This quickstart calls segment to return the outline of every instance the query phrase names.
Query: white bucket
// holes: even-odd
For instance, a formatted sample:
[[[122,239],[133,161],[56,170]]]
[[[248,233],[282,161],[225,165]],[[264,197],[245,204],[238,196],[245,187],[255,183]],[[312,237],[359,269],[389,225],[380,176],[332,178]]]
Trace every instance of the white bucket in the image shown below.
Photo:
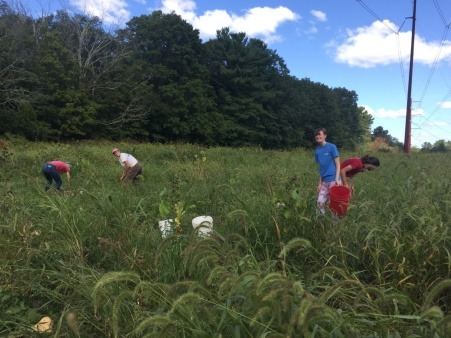
[[[165,238],[172,233],[173,229],[172,227],[174,220],[172,219],[168,219],[164,220],[161,220],[158,222],[159,226],[162,236],[162,238]]]
[[[203,237],[207,237],[208,236],[212,233],[213,229],[213,218],[210,216],[198,216],[192,220],[192,225],[195,231],[197,231],[199,236]]]

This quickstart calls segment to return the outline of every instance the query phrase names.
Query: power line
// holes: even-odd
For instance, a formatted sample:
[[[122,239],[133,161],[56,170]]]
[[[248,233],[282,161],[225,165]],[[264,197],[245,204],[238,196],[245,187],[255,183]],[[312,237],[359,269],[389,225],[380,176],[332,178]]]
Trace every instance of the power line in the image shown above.
[[[397,46],[398,56],[398,60],[400,67],[401,76],[405,94],[407,95],[406,78],[405,80],[404,64],[401,51],[399,32],[400,32],[406,21],[406,19],[405,18],[403,22],[399,28],[398,31],[396,31],[386,23],[386,20],[381,19],[381,17],[376,14],[368,5],[363,2],[363,0],[356,0],[359,4],[375,18],[386,26],[390,31],[396,35]]]
[[[433,2],[441,19],[444,24],[444,25],[449,27],[449,23],[447,23],[442,11],[437,1],[438,0],[433,0]]]
[[[446,38],[447,33],[450,27],[451,23],[447,23],[439,5],[437,0],[433,0],[434,4],[439,15],[445,27],[440,44],[435,57],[434,62],[425,85],[424,89],[418,104],[417,108],[421,107],[422,103],[431,81],[432,77],[434,73],[437,68],[438,61]],[[434,114],[438,111],[446,100],[451,94],[451,89],[441,102],[437,106],[432,113],[427,116],[428,117],[424,116],[425,121],[419,125],[413,122],[412,123],[421,131],[425,132],[436,139],[441,139],[433,134],[429,132],[423,127],[427,120],[433,127],[441,130],[447,134],[451,134],[448,130],[446,130],[439,125],[434,123],[430,120]]]
[[[438,140],[442,139],[441,138],[431,133],[425,129],[420,127],[419,125],[413,122],[411,123],[414,124],[417,128],[418,129],[428,134]]]
[[[383,20],[368,6],[362,1],[364,0],[355,0],[372,15],[379,21],[383,23],[389,30],[395,34],[396,34],[400,33],[395,31],[384,21],[386,20]]]
[[[421,97],[419,101],[417,108],[421,107],[424,97],[430,84],[430,82],[437,66],[441,52],[442,51],[445,40],[450,27],[451,23],[447,23],[439,4],[437,0],[433,0],[433,2],[438,14],[442,21],[445,27],[442,35],[441,42],[434,60],[433,66],[430,73]]]
[[[404,64],[402,56],[400,43],[399,34],[397,34],[397,43],[398,55],[398,59],[400,67],[401,76],[403,81],[404,91],[407,96],[406,78],[405,80]]]
[[[433,75],[437,66],[442,49],[449,29],[449,25],[447,26],[446,26],[442,36],[441,42],[434,60],[434,62],[430,72],[424,89],[418,104],[417,108],[421,107],[422,102],[426,93]]]
[[[436,107],[429,115],[428,117],[424,116],[425,120],[431,122],[430,120],[435,113],[440,109],[441,109],[443,104],[451,95],[451,90],[449,90],[449,91]]]
[[[442,10],[437,0],[433,0],[435,8],[444,26],[444,31],[431,69],[421,96],[420,99],[415,101],[418,102],[417,109],[421,108],[423,102],[435,72],[438,68],[439,61],[445,45],[447,34],[451,25],[451,21],[447,22]],[[405,20],[397,32],[396,32],[386,23],[391,21],[384,20],[374,11],[362,0],[356,0],[363,8],[375,18],[382,23],[393,33],[397,35],[398,61],[399,59],[402,81],[403,79],[404,89],[406,91],[405,77],[400,44],[399,39],[399,34],[405,22]],[[438,139],[438,137],[425,130],[425,123],[428,122],[436,128],[441,129],[445,134],[450,134],[450,132],[439,125],[431,121],[432,118],[437,111],[441,108],[448,97],[451,96],[451,89],[450,91],[431,113],[426,116],[423,116],[425,120],[420,125],[412,122],[410,117],[410,123],[412,123],[419,129],[433,137]],[[412,99],[408,97],[408,108],[412,109],[411,105]],[[412,41],[414,38],[414,30],[412,33]],[[406,115],[406,126],[407,124],[407,117]],[[413,54],[413,49],[410,53]],[[412,17],[413,20],[417,19]],[[407,132],[407,126],[406,128],[406,134]],[[410,101],[410,107],[409,104],[409,99]]]

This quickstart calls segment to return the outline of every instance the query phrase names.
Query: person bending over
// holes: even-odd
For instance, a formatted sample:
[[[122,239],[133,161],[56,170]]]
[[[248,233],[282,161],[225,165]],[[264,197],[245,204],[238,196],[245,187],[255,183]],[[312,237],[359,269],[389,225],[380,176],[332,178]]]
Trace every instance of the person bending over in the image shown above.
[[[142,166],[135,157],[130,154],[126,153],[122,153],[119,149],[115,148],[112,151],[114,156],[118,157],[120,163],[123,168],[123,172],[119,179],[125,184],[128,184],[136,180],[138,175],[142,174]]]
[[[42,172],[44,176],[47,180],[47,184],[45,187],[45,191],[49,190],[51,186],[53,181],[55,181],[56,187],[59,191],[62,185],[62,180],[59,173],[66,173],[67,179],[70,184],[70,180],[71,164],[62,161],[54,160],[54,161],[46,162],[42,167]]]
[[[340,166],[340,173],[342,184],[347,187],[353,192],[354,190],[354,186],[351,181],[351,180],[356,174],[364,172],[366,170],[371,171],[376,169],[380,166],[380,162],[378,158],[366,155],[362,156],[364,157],[358,158],[350,158],[343,161]]]

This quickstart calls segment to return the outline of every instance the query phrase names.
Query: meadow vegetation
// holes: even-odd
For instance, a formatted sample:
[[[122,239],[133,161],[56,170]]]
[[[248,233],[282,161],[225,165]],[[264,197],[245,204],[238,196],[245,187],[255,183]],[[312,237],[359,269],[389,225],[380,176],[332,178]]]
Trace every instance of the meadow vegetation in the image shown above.
[[[451,310],[450,155],[438,153],[419,153],[408,156],[401,153],[379,153],[382,165],[377,171],[359,175],[355,180],[356,189],[347,214],[340,219],[318,216],[316,210],[317,167],[313,161],[313,151],[298,148],[288,151],[264,150],[257,148],[209,148],[195,145],[169,144],[89,142],[61,143],[35,143],[12,138],[0,142],[0,211],[0,336],[27,337],[38,335],[29,328],[42,317],[49,316],[54,320],[52,331],[43,335],[62,337],[451,337]],[[70,161],[73,166],[72,181],[69,185],[63,176],[63,192],[44,191],[45,180],[40,171],[42,164],[51,159]],[[110,149],[114,146],[132,154],[143,163],[143,176],[135,186],[123,187],[119,180],[121,169]],[[202,239],[193,231],[191,220],[198,215],[211,215],[214,221],[214,235]],[[178,225],[171,236],[162,238],[157,221],[168,218],[176,219]],[[363,155],[362,151],[340,153],[342,158]]]

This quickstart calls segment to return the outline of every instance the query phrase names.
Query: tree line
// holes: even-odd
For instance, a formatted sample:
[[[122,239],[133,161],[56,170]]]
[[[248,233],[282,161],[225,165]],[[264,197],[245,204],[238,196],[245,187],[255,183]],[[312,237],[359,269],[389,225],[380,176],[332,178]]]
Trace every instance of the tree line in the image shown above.
[[[185,142],[225,146],[258,146],[270,148],[312,147],[313,131],[320,126],[329,130],[330,139],[340,148],[349,149],[362,142],[370,140],[372,119],[365,109],[357,104],[358,97],[355,91],[344,88],[332,88],[307,78],[299,79],[291,75],[283,59],[261,40],[247,37],[245,33],[232,33],[227,27],[217,31],[216,38],[203,42],[198,31],[176,14],[165,14],[159,11],[133,18],[122,28],[107,31],[99,18],[62,11],[36,18],[14,8],[3,0],[0,5],[0,135],[10,133],[22,136],[30,140],[63,141],[90,139],[128,139],[153,142]]]
[[[384,130],[382,126],[379,126],[372,130],[371,137],[371,141],[376,142],[381,141],[389,147],[397,148],[401,150],[405,145],[396,138],[390,135],[388,130]],[[451,141],[447,141],[443,139],[439,139],[433,143],[428,142],[424,142],[419,150],[422,152],[431,153],[436,153],[451,152]]]

